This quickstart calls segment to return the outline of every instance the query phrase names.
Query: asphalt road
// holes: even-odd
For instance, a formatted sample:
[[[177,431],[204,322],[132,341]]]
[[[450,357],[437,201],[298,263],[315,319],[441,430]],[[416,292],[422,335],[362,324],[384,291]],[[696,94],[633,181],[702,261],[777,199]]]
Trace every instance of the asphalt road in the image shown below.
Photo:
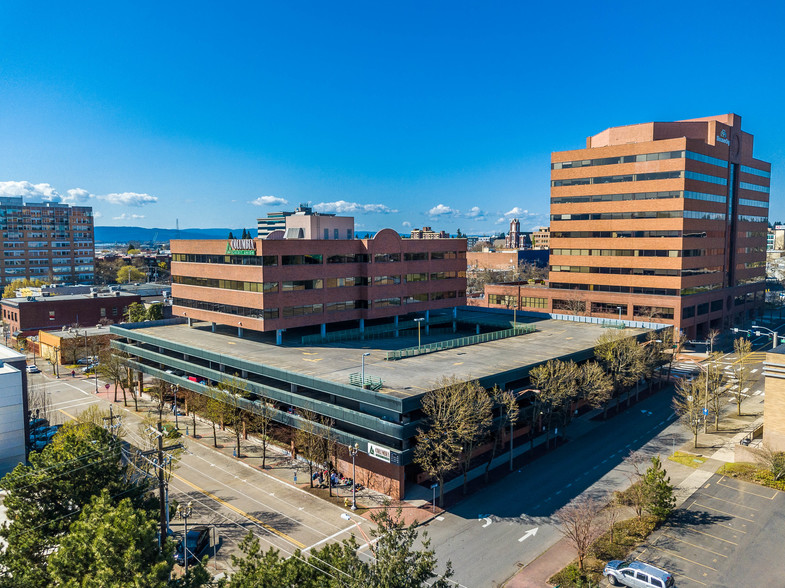
[[[354,533],[362,544],[362,538],[354,523],[340,518],[345,510],[321,500],[302,490],[212,449],[209,445],[183,438],[186,449],[179,458],[169,483],[169,498],[182,503],[193,502],[193,513],[188,522],[188,526],[207,525],[214,527],[215,541],[206,553],[211,556],[211,571],[231,571],[229,554],[237,553],[237,545],[250,530],[259,539],[262,549],[275,548],[284,556],[289,556],[297,549],[308,551],[329,541],[338,541]],[[98,406],[105,410],[110,406],[99,378],[100,395],[94,394],[94,380],[72,379],[69,375],[58,380],[47,374],[29,374],[29,381],[34,393],[48,398],[51,423],[66,422],[91,406]],[[123,417],[123,437],[136,447],[149,448],[149,437],[144,432],[139,415],[116,404],[113,411]],[[182,531],[183,521],[175,518],[171,522],[172,531]],[[355,517],[367,534],[370,529],[369,523],[360,517]]]
[[[567,430],[568,441],[555,450],[500,481],[477,492],[428,525],[428,531],[440,562],[451,561],[455,572],[453,579],[460,584],[470,588],[499,585],[561,538],[553,518],[554,512],[585,491],[601,499],[628,485],[632,467],[626,460],[633,450],[646,456],[670,453],[673,445],[679,446],[691,437],[679,424],[674,424],[670,393],[665,389],[605,422],[574,422]]]

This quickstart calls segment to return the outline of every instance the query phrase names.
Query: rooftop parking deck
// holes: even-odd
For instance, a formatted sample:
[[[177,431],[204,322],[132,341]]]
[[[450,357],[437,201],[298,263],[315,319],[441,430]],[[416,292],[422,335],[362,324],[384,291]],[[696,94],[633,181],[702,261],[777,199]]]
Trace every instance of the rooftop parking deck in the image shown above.
[[[191,327],[182,324],[136,328],[132,331],[164,342],[235,358],[345,385],[349,383],[351,374],[360,372],[363,353],[370,353],[365,359],[365,376],[382,379],[384,385],[378,392],[400,398],[418,396],[433,388],[440,378],[454,376],[460,379],[478,378],[485,386],[509,384],[526,376],[530,368],[551,359],[572,357],[579,359],[591,356],[594,343],[607,330],[600,325],[557,320],[524,318],[519,315],[517,320],[537,327],[535,332],[394,361],[385,361],[386,351],[418,346],[417,330],[409,330],[396,337],[343,341],[329,344],[297,345],[299,337],[291,336],[292,341],[276,346],[268,335],[246,331],[241,339],[234,330],[220,326],[212,333],[210,323],[196,323]],[[478,323],[487,326],[497,323],[499,328],[509,328],[512,315],[461,309],[458,315],[460,326],[457,334],[440,325],[427,335],[424,323],[421,329],[421,344],[425,344],[473,334],[472,325]],[[642,328],[627,328],[623,331],[630,336],[640,336],[647,331]]]

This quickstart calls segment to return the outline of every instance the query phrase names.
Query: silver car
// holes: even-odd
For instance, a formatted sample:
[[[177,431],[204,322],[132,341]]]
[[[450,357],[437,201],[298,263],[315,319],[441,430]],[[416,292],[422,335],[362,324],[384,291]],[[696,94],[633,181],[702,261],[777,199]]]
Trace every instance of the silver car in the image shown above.
[[[603,574],[608,580],[611,585],[616,586],[624,585],[634,588],[672,588],[675,586],[673,575],[665,571],[645,563],[636,561],[629,561],[613,560],[608,563],[603,570]]]

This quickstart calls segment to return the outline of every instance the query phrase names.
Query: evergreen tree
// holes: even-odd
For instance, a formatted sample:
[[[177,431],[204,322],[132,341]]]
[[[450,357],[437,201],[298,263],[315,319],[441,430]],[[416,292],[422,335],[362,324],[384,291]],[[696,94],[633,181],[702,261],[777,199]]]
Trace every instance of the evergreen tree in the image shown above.
[[[233,240],[234,238],[233,233],[234,232],[230,231],[228,237],[229,240]]]
[[[646,471],[642,477],[643,491],[645,498],[645,509],[652,515],[661,520],[665,520],[670,514],[675,507],[674,487],[662,466],[659,456],[655,456],[651,458],[652,464]]]

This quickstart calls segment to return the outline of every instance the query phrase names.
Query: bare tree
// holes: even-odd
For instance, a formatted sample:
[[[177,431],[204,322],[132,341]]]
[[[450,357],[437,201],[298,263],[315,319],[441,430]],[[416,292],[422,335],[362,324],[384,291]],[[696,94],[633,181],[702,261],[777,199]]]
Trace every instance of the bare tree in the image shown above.
[[[309,484],[312,489],[315,468],[322,465],[324,461],[324,444],[322,438],[318,421],[318,417],[314,412],[302,409],[299,414],[301,421],[300,425],[297,429],[295,434],[297,446],[308,464],[309,474]]]
[[[208,401],[208,397],[200,393],[189,390],[185,390],[184,393],[186,414],[190,414],[192,420],[193,432],[193,437],[197,437],[197,413],[205,411]]]
[[[563,362],[559,360],[550,360],[544,364],[540,364],[530,371],[530,378],[533,385],[540,390],[538,397],[539,404],[543,411],[546,424],[546,447],[550,447],[550,435],[554,417],[557,422],[563,422],[566,426],[569,422],[572,412],[571,408],[578,395],[578,371],[573,361]]]
[[[425,394],[422,401],[423,419],[424,427],[418,428],[417,443],[414,454],[414,461],[428,474],[436,478],[439,484],[439,504],[443,506],[443,485],[445,476],[459,465],[463,444],[463,440],[466,436],[463,430],[464,423],[465,403],[463,399],[464,383],[453,376],[441,378],[434,389]]]
[[[489,469],[496,455],[497,449],[501,444],[504,432],[508,426],[513,427],[519,418],[519,408],[516,396],[512,391],[505,391],[495,386],[491,393],[491,397],[495,405],[499,407],[499,416],[497,420],[497,426],[494,428],[491,454],[486,464],[484,477],[487,484],[489,477]],[[512,449],[512,438],[510,438],[511,447]]]
[[[629,405],[631,387],[640,377],[642,369],[643,350],[636,340],[617,330],[607,330],[598,340],[594,348],[596,358],[611,376],[613,383],[618,407],[623,390],[628,390],[627,397],[627,404]],[[604,417],[607,416],[607,403]]]
[[[475,448],[485,439],[492,423],[492,411],[493,403],[485,388],[480,385],[478,381],[466,382],[464,386],[462,418],[461,429],[463,433],[462,440],[463,493],[467,494],[467,478]]]
[[[676,387],[676,393],[673,399],[672,403],[674,411],[694,435],[694,447],[697,447],[698,437],[704,416],[703,409],[706,403],[705,381],[700,377],[692,380],[682,379],[677,382]]]
[[[266,469],[266,457],[267,451],[270,441],[270,434],[272,430],[273,418],[275,407],[271,400],[261,397],[254,401],[255,410],[251,418],[251,422],[253,429],[259,436],[262,447],[262,469]]]
[[[701,375],[708,378],[708,405],[714,417],[715,430],[719,432],[719,423],[722,409],[725,404],[725,399],[722,388],[725,382],[725,376],[722,365],[718,362],[722,355],[720,352],[711,354],[706,364],[706,373]]]
[[[763,445],[756,456],[756,461],[770,471],[775,481],[779,481],[785,479],[785,452],[781,451],[776,451],[767,445]]]
[[[734,340],[734,351],[737,356],[737,360],[732,366],[733,373],[735,379],[734,394],[737,404],[737,415],[741,416],[741,406],[751,379],[751,375],[749,363],[749,356],[751,352],[751,342],[745,338],[738,338]]]
[[[218,448],[217,439],[217,433],[216,426],[218,425],[223,426],[225,412],[223,404],[220,400],[214,397],[215,389],[211,389],[211,395],[207,397],[206,402],[205,411],[207,418],[211,421],[214,441],[214,447]]]
[[[567,314],[580,316],[585,314],[588,315],[587,310],[587,302],[576,292],[566,291],[563,296],[558,301],[554,300],[554,310],[565,311]]]
[[[602,527],[600,523],[600,516],[603,507],[601,503],[590,497],[579,497],[557,511],[556,517],[560,524],[559,531],[573,544],[577,553],[579,570],[583,571],[584,560],[592,544],[602,534]]]
[[[605,406],[611,398],[613,389],[613,383],[610,377],[598,362],[588,361],[580,366],[578,377],[578,386],[581,397],[585,399],[589,405],[596,409]]]
[[[718,329],[711,329],[707,335],[707,341],[709,342],[710,348],[709,350],[710,354],[714,354],[713,349],[715,343],[719,337],[721,333]]]
[[[225,420],[231,423],[234,433],[236,444],[235,450],[237,458],[241,458],[241,436],[245,430],[247,414],[244,408],[244,404],[243,400],[247,399],[250,394],[245,383],[235,375],[221,381],[218,385],[219,394],[215,397],[222,401],[225,413]]]

